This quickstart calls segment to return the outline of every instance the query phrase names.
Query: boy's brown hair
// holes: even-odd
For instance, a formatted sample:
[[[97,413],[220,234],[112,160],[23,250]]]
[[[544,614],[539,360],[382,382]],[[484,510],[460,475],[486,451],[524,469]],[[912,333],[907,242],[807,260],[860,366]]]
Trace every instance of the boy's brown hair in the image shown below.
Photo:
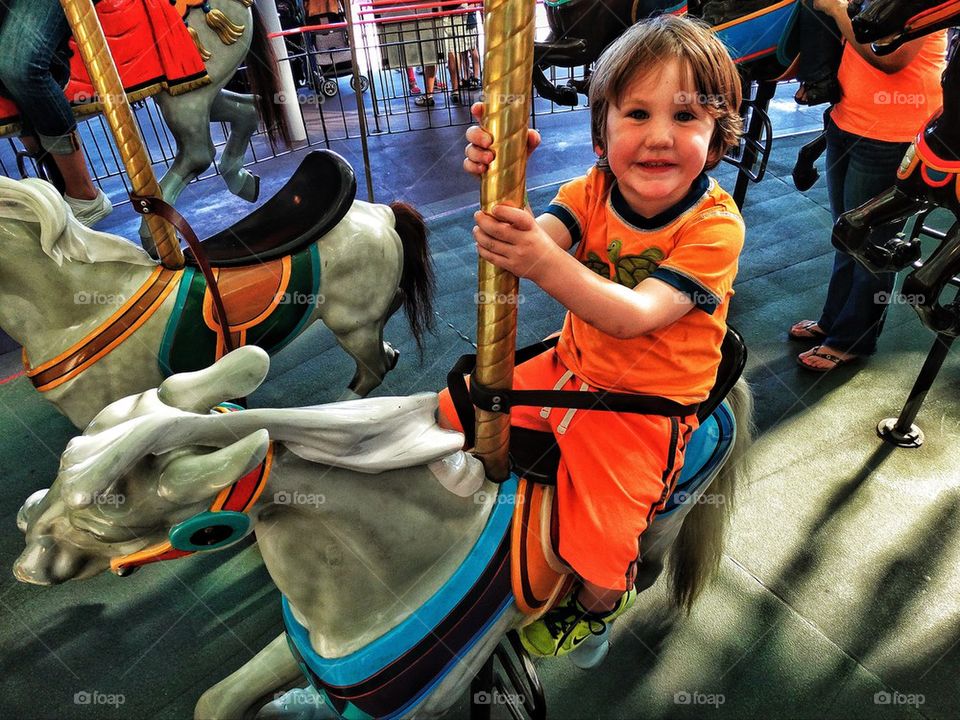
[[[703,106],[716,122],[705,169],[715,168],[729,148],[737,145],[742,129],[742,120],[739,114],[742,92],[739,74],[726,48],[705,23],[696,19],[671,15],[661,15],[632,26],[603,52],[590,79],[589,98],[591,109],[591,128],[594,145],[606,151],[606,121],[609,104],[619,104],[629,84],[643,73],[652,71],[669,59],[676,58],[688,69],[693,79],[696,96],[692,101]]]

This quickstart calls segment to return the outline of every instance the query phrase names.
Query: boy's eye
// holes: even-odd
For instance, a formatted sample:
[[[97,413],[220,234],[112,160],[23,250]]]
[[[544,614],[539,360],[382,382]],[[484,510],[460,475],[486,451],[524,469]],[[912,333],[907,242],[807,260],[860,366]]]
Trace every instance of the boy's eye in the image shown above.
[[[675,116],[678,121],[684,122],[688,122],[696,119],[696,115],[689,111],[680,111]]]
[[[633,119],[640,120],[648,118],[648,114],[645,110],[637,109],[629,112],[627,116]]]

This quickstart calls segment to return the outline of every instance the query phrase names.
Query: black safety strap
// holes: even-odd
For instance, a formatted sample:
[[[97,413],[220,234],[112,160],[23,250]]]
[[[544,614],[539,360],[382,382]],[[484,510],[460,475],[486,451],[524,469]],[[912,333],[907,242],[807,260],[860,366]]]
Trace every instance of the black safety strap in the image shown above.
[[[451,398],[464,431],[468,447],[475,443],[475,423],[474,406],[493,412],[508,413],[512,407],[526,406],[620,412],[677,417],[684,417],[698,413],[698,404],[686,405],[661,397],[607,391],[589,392],[546,390],[494,390],[478,384],[475,376],[476,354],[462,356],[448,374],[447,380]],[[515,365],[519,364],[555,346],[559,338],[555,337],[518,350],[515,355]],[[464,376],[468,374],[472,377],[468,391]]]

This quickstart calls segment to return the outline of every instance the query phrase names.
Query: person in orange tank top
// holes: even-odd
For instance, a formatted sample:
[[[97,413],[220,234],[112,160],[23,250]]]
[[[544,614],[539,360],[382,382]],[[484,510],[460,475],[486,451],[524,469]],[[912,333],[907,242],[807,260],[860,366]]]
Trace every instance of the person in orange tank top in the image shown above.
[[[846,41],[839,73],[844,98],[829,111],[827,122],[827,183],[833,219],[865,202],[895,184],[897,169],[907,148],[930,115],[941,106],[940,76],[945,65],[946,41],[945,30],[911,42],[886,56],[877,56],[870,47],[856,42],[848,15],[846,0],[815,0],[815,6],[835,20]],[[844,252],[837,252],[823,310],[818,320],[800,320],[787,332],[790,339],[820,343],[797,356],[801,367],[816,372],[826,372],[875,352],[894,284],[895,273],[872,274]],[[902,226],[890,225],[875,229],[892,237]]]
[[[560,451],[556,496],[559,531],[558,553],[580,578],[577,590],[520,634],[525,647],[538,655],[561,655],[572,651],[598,627],[605,628],[634,602],[637,559],[643,533],[671,493],[683,464],[686,442],[697,425],[696,409],[715,382],[733,282],[744,237],[743,221],[732,198],[704,173],[716,166],[740,133],[740,80],[724,45],[699,21],[666,15],[632,26],[601,55],[590,82],[592,141],[601,158],[587,174],[563,185],[545,212],[535,219],[530,210],[501,206],[475,216],[474,236],[479,256],[536,284],[569,310],[556,347],[516,367],[515,389],[608,390],[638,395],[644,411],[638,413],[520,407],[511,409],[512,425],[552,433]],[[466,171],[480,176],[493,160],[491,135],[476,125],[467,131]],[[441,393],[441,422],[456,426],[456,415],[447,393]]]

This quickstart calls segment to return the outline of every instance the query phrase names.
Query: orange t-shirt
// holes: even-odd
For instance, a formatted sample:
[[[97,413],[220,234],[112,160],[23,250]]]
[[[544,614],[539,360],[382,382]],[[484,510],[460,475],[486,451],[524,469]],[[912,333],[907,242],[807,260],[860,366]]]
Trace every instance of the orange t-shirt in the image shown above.
[[[926,37],[917,56],[904,68],[889,75],[872,66],[848,44],[844,49],[838,77],[843,91],[843,98],[831,111],[831,119],[842,130],[871,139],[890,142],[908,142],[914,140],[918,132],[929,118],[942,104],[941,75],[945,67],[946,31],[939,31]]]
[[[574,257],[599,274],[631,289],[650,275],[689,295],[696,307],[673,324],[637,338],[620,339],[607,335],[568,311],[557,347],[558,355],[566,367],[582,380],[600,388],[663,397],[686,405],[704,401],[715,382],[727,313],[744,238],[744,222],[732,198],[715,181],[701,174],[686,197],[673,207],[653,218],[647,219],[630,210],[610,175],[593,167],[587,175],[563,185],[546,212],[560,218],[578,244]]]

